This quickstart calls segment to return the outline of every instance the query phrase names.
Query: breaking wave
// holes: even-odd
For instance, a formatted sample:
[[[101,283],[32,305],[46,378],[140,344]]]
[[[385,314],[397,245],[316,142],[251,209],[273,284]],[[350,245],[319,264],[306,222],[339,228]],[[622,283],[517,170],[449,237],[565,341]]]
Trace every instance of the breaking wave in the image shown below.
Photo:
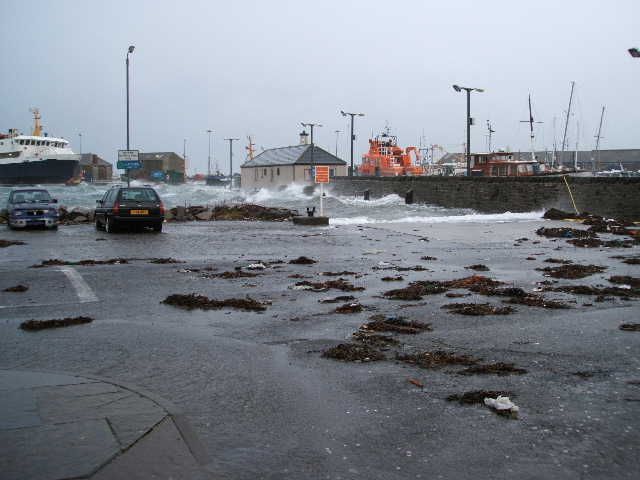
[[[516,213],[507,212],[499,214],[472,214],[456,215],[434,216],[407,216],[393,219],[373,218],[364,216],[337,218],[330,219],[330,225],[345,225],[378,224],[413,223],[494,223],[521,222],[540,220],[544,212],[540,211],[536,212]]]

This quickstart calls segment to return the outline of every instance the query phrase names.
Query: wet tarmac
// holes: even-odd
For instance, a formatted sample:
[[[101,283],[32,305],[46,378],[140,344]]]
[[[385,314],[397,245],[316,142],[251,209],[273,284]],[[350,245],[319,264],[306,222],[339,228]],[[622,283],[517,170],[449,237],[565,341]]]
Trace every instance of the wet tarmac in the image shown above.
[[[66,372],[98,376],[137,385],[179,406],[206,449],[208,470],[222,478],[249,479],[564,478],[568,479],[637,478],[640,471],[640,334],[634,326],[640,316],[637,296],[609,295],[597,302],[593,293],[616,288],[633,292],[633,285],[609,282],[614,276],[634,283],[640,275],[638,264],[624,261],[638,257],[638,248],[579,248],[560,238],[536,236],[539,227],[562,228],[566,222],[540,221],[511,223],[341,225],[317,229],[284,223],[230,222],[167,224],[164,233],[105,234],[88,225],[62,226],[58,232],[11,232],[0,226],[0,239],[25,242],[0,249],[0,368]],[[469,265],[486,265],[484,276],[502,282],[500,288],[517,288],[569,306],[560,310],[516,303],[509,315],[455,315],[440,307],[452,303],[442,290],[412,301],[384,297],[390,285],[382,279],[399,270],[404,278],[392,286],[404,289],[413,282],[449,282],[469,277]],[[168,296],[200,294],[210,302],[247,298],[265,308],[250,312],[215,302],[216,309],[184,309],[162,303]],[[328,289],[326,272],[342,273],[353,301],[365,308],[345,315],[321,300],[341,293]],[[580,279],[552,278],[543,270],[547,258],[561,258],[577,265],[596,265],[604,268]],[[519,407],[517,420],[493,414],[473,392],[510,393]],[[381,328],[388,338],[364,340],[352,336],[373,317],[391,326],[429,325],[416,333]],[[465,295],[464,303],[503,308],[506,297],[487,295],[456,283],[447,293]],[[91,317],[93,322],[32,332],[19,329],[22,321]],[[417,354],[440,352],[438,358],[472,358],[478,364],[419,368]],[[343,344],[360,346],[343,349],[349,359],[353,352],[378,361],[344,361],[323,357],[323,352]],[[214,274],[244,271],[260,263],[255,276]],[[62,261],[43,268],[28,268],[54,258]],[[21,292],[3,291],[18,284],[29,288]],[[318,263],[290,263],[304,256]],[[171,259],[185,263],[155,262],[151,259]],[[558,289],[581,285],[590,289]],[[417,359],[409,364],[399,358]]]

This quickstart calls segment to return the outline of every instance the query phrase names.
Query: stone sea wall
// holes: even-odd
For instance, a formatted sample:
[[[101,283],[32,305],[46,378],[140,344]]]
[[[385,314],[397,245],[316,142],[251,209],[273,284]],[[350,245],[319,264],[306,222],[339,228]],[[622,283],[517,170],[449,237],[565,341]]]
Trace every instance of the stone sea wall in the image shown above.
[[[413,191],[413,199],[415,203],[432,204],[450,208],[470,208],[482,213],[525,212],[555,208],[567,211],[574,211],[571,199],[563,178],[559,176],[543,176],[537,177],[343,177],[332,179],[331,187],[334,193],[345,195],[360,193],[368,189],[372,199],[391,194],[397,194],[404,197],[408,191]],[[640,220],[640,177],[566,177],[568,183],[579,211],[604,216]]]

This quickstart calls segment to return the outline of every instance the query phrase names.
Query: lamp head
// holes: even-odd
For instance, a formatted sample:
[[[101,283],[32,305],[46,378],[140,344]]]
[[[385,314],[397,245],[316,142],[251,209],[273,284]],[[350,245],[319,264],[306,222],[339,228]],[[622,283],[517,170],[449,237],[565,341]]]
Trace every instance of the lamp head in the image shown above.
[[[631,56],[635,58],[640,58],[640,50],[637,48],[632,48],[628,49],[628,51]]]
[[[484,91],[484,89],[479,88],[475,88],[475,92],[476,91],[480,93],[483,93]]]
[[[347,116],[347,114],[342,110],[340,110],[340,112],[342,115],[343,116]]]
[[[133,53],[133,52],[135,48],[135,46],[134,45],[130,45],[128,48],[128,53]]]
[[[362,113],[358,113],[357,116],[364,116],[366,115]]]
[[[453,89],[457,92],[460,92],[461,90],[461,88],[457,85],[453,85]]]

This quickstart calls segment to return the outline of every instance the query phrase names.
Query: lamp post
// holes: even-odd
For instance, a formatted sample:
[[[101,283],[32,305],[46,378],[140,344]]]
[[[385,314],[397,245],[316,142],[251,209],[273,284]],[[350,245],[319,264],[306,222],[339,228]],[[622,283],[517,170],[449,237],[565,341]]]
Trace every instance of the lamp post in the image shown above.
[[[130,151],[130,129],[129,125],[130,119],[129,94],[129,55],[134,52],[135,46],[131,44],[128,48],[126,56],[126,149]],[[126,169],[127,181],[127,186],[130,186],[130,173],[129,169]]]
[[[233,156],[233,141],[236,141],[240,139],[238,138],[226,138],[225,140],[229,141],[229,150],[230,172],[230,190],[234,189],[233,188],[233,160],[232,162]]]
[[[354,165],[353,155],[354,149],[354,142],[355,138],[354,131],[354,117],[357,116],[361,117],[365,115],[362,113],[356,113],[346,112],[341,110],[340,113],[344,116],[350,116],[351,118],[350,128],[351,130],[350,155],[350,160],[349,177],[353,177]]]
[[[453,89],[457,92],[466,91],[467,109],[467,130],[466,153],[466,158],[467,170],[466,175],[469,176],[471,175],[470,136],[470,127],[472,124],[472,119],[470,115],[470,95],[472,91],[476,91],[480,93],[484,92],[484,89],[479,88],[467,87],[462,87],[457,85],[453,85]]]
[[[335,156],[338,157],[338,150],[339,134],[342,133],[340,130],[335,130],[334,132],[336,135]]]
[[[305,123],[301,122],[302,127],[308,127],[310,128],[311,156],[311,162],[312,168],[314,165],[314,142],[313,138],[314,131],[314,127],[320,127],[324,126],[318,123]]]
[[[207,131],[208,135],[208,168],[207,172],[209,177],[211,174],[211,138],[212,130],[208,129]]]

